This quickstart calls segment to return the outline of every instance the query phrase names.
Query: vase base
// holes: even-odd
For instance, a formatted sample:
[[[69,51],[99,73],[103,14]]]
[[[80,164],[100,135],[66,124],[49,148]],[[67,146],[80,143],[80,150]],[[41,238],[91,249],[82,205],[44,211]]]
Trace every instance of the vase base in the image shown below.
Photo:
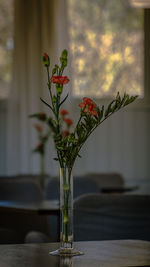
[[[60,248],[56,250],[48,253],[53,256],[71,257],[76,256],[83,255],[84,253],[78,250],[71,248],[66,248],[68,249],[62,248]]]

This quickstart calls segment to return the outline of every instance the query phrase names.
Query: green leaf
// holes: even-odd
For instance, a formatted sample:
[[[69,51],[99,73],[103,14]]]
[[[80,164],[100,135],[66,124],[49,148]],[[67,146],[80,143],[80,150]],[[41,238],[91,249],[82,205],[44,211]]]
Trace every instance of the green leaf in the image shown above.
[[[63,72],[63,70],[67,65],[67,60],[65,60],[61,58],[60,57],[60,61],[62,65],[61,64],[61,69]]]
[[[58,133],[57,132],[57,129],[54,124],[53,121],[53,119],[49,117],[47,121],[47,122],[54,134]]]
[[[57,146],[57,149],[60,150],[66,150],[66,148]]]
[[[125,106],[129,104],[130,102],[130,100],[129,95],[126,95],[126,98],[123,106]]]
[[[53,111],[52,107],[46,102],[41,98],[39,99]]]
[[[61,69],[63,72],[63,70],[67,65],[67,59],[68,53],[66,49],[64,51],[63,49],[60,59],[61,65]]]
[[[43,121],[43,122],[47,120],[47,115],[43,112],[39,113],[37,113],[35,114],[29,115],[29,118],[35,118],[39,120],[39,121]]]
[[[111,102],[108,106],[105,112],[105,119],[112,111],[112,106],[111,108],[112,104],[117,100],[115,100],[111,101]]]
[[[116,111],[115,110],[120,108],[120,101],[116,99],[114,105],[112,107],[112,113]]]
[[[99,107],[97,111],[98,113],[97,121],[100,122],[103,116],[104,110],[104,106],[103,105],[100,111]]]
[[[116,97],[116,101],[117,99],[120,103],[121,99],[119,92],[118,92]]]
[[[68,93],[64,99],[63,99],[59,105],[59,107],[65,102],[68,97],[69,94]]]
[[[38,118],[38,113],[30,115],[27,117],[32,118]]]
[[[57,158],[52,158],[56,161],[59,161],[59,159]]]
[[[49,88],[50,90],[51,88],[51,82],[48,82],[47,84]]]
[[[55,94],[52,98],[52,102],[55,103],[56,103],[57,98],[56,98]]]
[[[59,96],[60,96],[63,90],[63,85],[61,84],[56,84],[56,91],[58,95]]]
[[[103,104],[101,111],[101,117],[103,117],[104,111],[104,106]]]
[[[68,51],[66,49],[62,51],[61,57],[65,59],[66,59],[68,55]]]
[[[55,66],[52,70],[52,76],[56,73],[56,69]]]

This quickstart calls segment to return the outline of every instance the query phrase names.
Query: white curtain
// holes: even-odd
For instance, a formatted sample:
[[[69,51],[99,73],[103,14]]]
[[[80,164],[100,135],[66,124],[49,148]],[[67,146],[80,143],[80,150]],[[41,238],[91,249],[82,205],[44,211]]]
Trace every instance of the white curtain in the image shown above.
[[[66,22],[66,15],[65,0],[15,0],[15,48],[14,55],[13,80],[10,92],[10,96],[8,102],[8,125],[7,130],[8,134],[7,143],[7,175],[33,173],[39,173],[40,169],[40,157],[37,155],[32,153],[32,149],[37,145],[37,133],[33,127],[34,121],[28,118],[28,115],[39,112],[49,112],[49,111],[40,100],[41,97],[48,99],[45,69],[42,63],[42,56],[44,52],[47,52],[50,56],[52,64],[57,63],[61,52],[64,48],[68,48]],[[54,149],[53,142],[50,142],[47,155],[46,163],[47,172],[50,174],[55,172],[56,164],[53,160]]]

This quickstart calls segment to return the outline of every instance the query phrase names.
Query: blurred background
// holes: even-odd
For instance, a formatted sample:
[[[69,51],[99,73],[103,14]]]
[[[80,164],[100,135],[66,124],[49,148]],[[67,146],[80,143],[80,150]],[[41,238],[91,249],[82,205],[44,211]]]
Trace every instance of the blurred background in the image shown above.
[[[81,151],[82,158],[77,160],[74,169],[74,175],[80,176],[90,173],[119,173],[127,184],[141,185],[141,192],[149,193],[150,169],[149,161],[150,157],[150,79],[150,34],[149,30],[150,18],[149,1],[123,0],[65,0],[0,0],[0,176],[29,175],[39,175],[41,171],[41,154],[32,152],[38,145],[38,135],[34,120],[29,119],[30,114],[41,112],[49,113],[49,111],[40,100],[40,96],[48,100],[48,92],[46,82],[46,74],[42,62],[42,56],[44,52],[48,53],[51,59],[51,66],[58,62],[62,50],[66,48],[69,53],[69,63],[66,73],[71,81],[65,90],[70,94],[65,107],[69,110],[70,114],[75,124],[79,114],[79,104],[84,96],[93,98],[99,106],[106,105],[118,91],[122,94],[126,92],[134,95],[138,94],[139,98],[136,102],[116,114],[105,122],[95,131]],[[58,164],[54,160],[55,150],[51,134],[45,146],[43,169],[46,175],[54,176],[58,175]],[[46,132],[45,126],[42,124],[42,131]]]

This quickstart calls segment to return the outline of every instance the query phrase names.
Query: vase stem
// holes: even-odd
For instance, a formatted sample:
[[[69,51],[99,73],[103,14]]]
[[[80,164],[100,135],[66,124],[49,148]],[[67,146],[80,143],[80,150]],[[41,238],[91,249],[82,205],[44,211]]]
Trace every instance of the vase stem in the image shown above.
[[[61,219],[60,226],[61,224],[60,237],[61,247],[65,249],[72,249],[73,247],[73,182],[71,170],[68,168],[61,168],[60,171],[60,205],[61,215]]]

